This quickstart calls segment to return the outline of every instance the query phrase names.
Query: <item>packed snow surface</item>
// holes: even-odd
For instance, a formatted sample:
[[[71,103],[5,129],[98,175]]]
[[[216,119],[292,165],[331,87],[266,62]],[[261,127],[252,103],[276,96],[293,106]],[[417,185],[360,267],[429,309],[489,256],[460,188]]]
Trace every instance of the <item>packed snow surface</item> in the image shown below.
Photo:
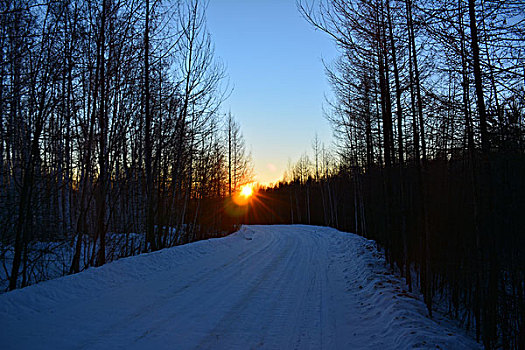
[[[374,243],[358,236],[328,228],[297,226],[246,226],[229,237],[204,241],[124,259],[80,273],[0,295],[0,333],[2,349],[331,349],[465,349],[480,348],[476,343],[444,320],[436,321],[428,318],[422,301],[404,290],[404,284],[396,277],[388,273]]]

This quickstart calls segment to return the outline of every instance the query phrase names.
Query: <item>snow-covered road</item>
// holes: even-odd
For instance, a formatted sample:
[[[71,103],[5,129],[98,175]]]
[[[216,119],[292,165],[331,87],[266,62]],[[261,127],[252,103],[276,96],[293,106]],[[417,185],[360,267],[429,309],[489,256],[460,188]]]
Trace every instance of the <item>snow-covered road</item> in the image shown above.
[[[245,349],[407,349],[418,348],[464,349],[479,348],[477,344],[443,321],[439,324],[427,318],[424,303],[403,290],[402,281],[386,272],[372,242],[352,234],[344,233],[329,228],[297,226],[247,226],[229,237],[200,242],[117,261],[103,267],[0,295],[0,346],[4,349]]]

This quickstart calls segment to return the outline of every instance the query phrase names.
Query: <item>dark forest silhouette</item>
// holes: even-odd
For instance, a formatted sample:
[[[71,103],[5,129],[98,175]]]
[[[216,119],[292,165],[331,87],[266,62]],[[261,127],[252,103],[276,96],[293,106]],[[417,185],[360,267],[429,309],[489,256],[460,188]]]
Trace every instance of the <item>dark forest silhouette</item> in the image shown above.
[[[220,113],[220,106],[230,91],[224,81],[225,69],[215,58],[210,35],[207,30],[205,14],[206,2],[197,0],[177,2],[123,2],[110,0],[92,1],[81,0],[44,2],[26,1],[4,1],[0,3],[0,56],[0,231],[3,268],[11,290],[60,274],[79,272],[91,266],[101,266],[111,259],[225,234],[233,230],[234,219],[224,216],[224,198],[249,180],[251,166],[239,125],[230,113],[228,117]]]

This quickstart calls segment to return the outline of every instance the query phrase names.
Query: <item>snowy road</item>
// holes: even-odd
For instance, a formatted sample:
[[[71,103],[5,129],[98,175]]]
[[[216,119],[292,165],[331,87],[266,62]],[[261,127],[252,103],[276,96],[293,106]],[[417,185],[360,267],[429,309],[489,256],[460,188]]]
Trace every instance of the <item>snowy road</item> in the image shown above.
[[[229,237],[201,242],[117,261],[106,266],[5,294],[0,296],[0,336],[2,349],[254,349],[409,349],[413,348],[470,349],[479,346],[456,329],[426,318],[423,303],[404,291],[402,283],[383,268],[372,243],[360,237],[326,228],[306,226],[247,226]]]

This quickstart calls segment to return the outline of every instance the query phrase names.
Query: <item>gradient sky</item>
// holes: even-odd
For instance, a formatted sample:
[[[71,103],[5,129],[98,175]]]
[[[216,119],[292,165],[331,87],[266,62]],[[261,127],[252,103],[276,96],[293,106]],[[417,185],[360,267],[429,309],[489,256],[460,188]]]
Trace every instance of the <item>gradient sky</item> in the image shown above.
[[[233,92],[223,106],[224,111],[230,110],[240,124],[248,149],[252,154],[257,182],[265,184],[279,180],[286,169],[289,159],[295,162],[305,152],[312,153],[311,145],[316,133],[326,146],[330,146],[332,137],[330,126],[323,116],[322,109],[326,94],[332,94],[324,72],[323,59],[330,63],[337,55],[336,48],[327,35],[313,29],[301,16],[297,10],[295,0],[211,0],[207,10],[208,27],[215,45],[216,54],[225,64]]]

